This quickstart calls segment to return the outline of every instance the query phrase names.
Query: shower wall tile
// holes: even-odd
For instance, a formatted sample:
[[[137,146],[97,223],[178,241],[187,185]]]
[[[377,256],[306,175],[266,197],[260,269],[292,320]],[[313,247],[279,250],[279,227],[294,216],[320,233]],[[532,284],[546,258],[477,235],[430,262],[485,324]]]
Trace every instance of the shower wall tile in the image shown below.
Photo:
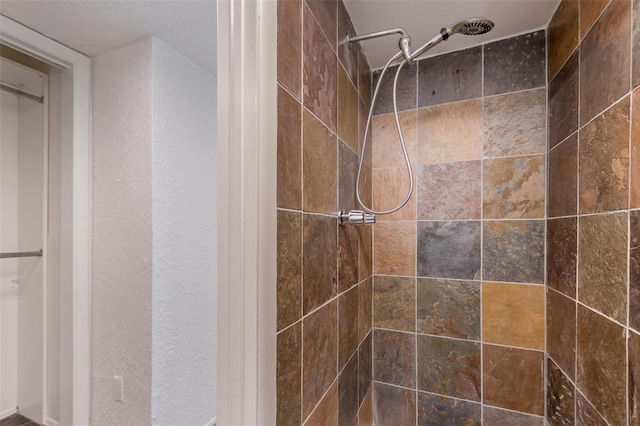
[[[629,425],[636,425],[640,424],[640,335],[633,332],[630,332],[628,343],[628,361],[629,365],[628,374],[628,382],[629,404],[628,409]]]
[[[357,90],[347,75],[341,65],[338,68],[338,136],[343,141],[355,152],[359,149],[358,134],[359,127],[358,118],[358,112],[359,102]]]
[[[441,396],[422,392],[418,392],[418,425],[424,426],[431,425],[451,425],[480,426],[482,423],[481,405],[476,403]]]
[[[610,424],[624,424],[626,420],[626,377],[627,373],[626,344],[623,328],[594,312],[580,305],[578,309],[577,386],[594,406]]]
[[[406,197],[410,187],[409,175],[406,166],[403,167],[377,168],[373,170],[373,190],[374,210],[381,211],[389,210],[399,206]],[[377,215],[378,221],[408,221],[416,219],[416,204],[417,192],[415,188],[408,202],[398,211],[394,213],[386,215]]]
[[[541,286],[484,282],[482,286],[482,334],[484,342],[534,349],[544,350],[545,328],[545,288]]]
[[[421,165],[415,167],[417,175],[417,219],[422,220],[448,220],[481,219],[481,161],[467,161],[467,162]]]
[[[546,122],[547,109],[546,104],[546,88],[532,90],[485,98],[483,115],[484,127],[484,157],[493,157],[538,154],[544,153],[546,148],[546,139],[547,135]]]
[[[355,188],[359,159],[357,154],[352,151],[344,142],[339,142],[338,185],[338,207],[347,211],[354,209],[358,206],[356,197]]]
[[[302,205],[302,147],[301,126],[302,108],[300,104],[284,90],[279,87],[278,92],[277,156],[277,206],[287,208],[300,209]]]
[[[575,380],[576,335],[576,304],[574,300],[570,299],[563,295],[552,290],[547,290],[547,310],[546,314],[547,336],[547,353],[568,376],[571,380]]]
[[[358,324],[358,313],[359,303],[358,298],[359,294],[357,286],[342,294],[338,299],[338,370],[341,370],[352,356],[357,350],[359,342],[358,329],[354,324]]]
[[[303,310],[305,315],[323,304],[335,296],[337,291],[336,282],[337,260],[337,242],[336,233],[337,222],[335,218],[316,215],[303,214]]]
[[[482,156],[482,139],[483,135],[482,122],[482,99],[475,99],[456,103],[418,109],[418,162],[422,164],[450,162],[470,160],[479,160]]]
[[[358,357],[356,353],[348,362],[339,376],[338,383],[338,425],[352,426],[355,422],[359,405],[358,392]]]
[[[550,151],[548,155],[548,177],[549,181],[548,190],[547,216],[552,217],[576,215],[577,211],[578,149],[578,138],[576,133]]]
[[[593,27],[585,37],[580,46],[580,118],[582,126],[618,99],[628,92],[630,83],[630,39],[631,5],[630,1],[612,1]]]
[[[301,96],[302,40],[302,0],[278,0],[277,5],[277,81],[299,100],[302,100]],[[280,113],[280,106],[278,110]]]
[[[380,222],[376,224],[374,243],[374,256],[376,260],[374,267],[374,274],[394,275],[415,276],[416,260],[416,222]]]
[[[336,52],[337,32],[338,25],[337,18],[338,11],[337,0],[304,0],[308,7],[309,8],[305,8],[305,13],[311,12],[313,14],[308,16],[305,15],[305,20],[314,16],[322,31],[328,41],[333,51]]]
[[[585,426],[608,426],[608,423],[604,419],[590,403],[580,393],[576,393],[576,425]]]
[[[358,341],[361,342],[369,333],[372,327],[372,307],[373,293],[372,284],[373,280],[371,276],[358,285],[358,293],[359,291],[358,300],[359,305],[358,312]]]
[[[344,67],[350,79],[357,88],[358,82],[358,63],[360,51],[360,43],[351,43],[347,41],[349,37],[354,37],[356,33],[351,20],[342,0],[337,1],[338,35],[337,45],[339,61]]]
[[[487,221],[483,223],[483,264],[482,278],[487,281],[494,281],[528,283],[544,283],[544,263],[545,221]]]
[[[368,206],[372,206],[372,182],[373,178],[372,173],[372,168],[367,164],[363,162],[360,178],[360,184],[359,191],[362,201]],[[359,208],[359,202],[357,208]]]
[[[471,279],[478,279],[480,270],[480,221],[443,221],[439,222],[418,222],[418,241],[417,268],[418,276],[438,278]]]
[[[371,227],[358,227],[357,229],[359,236],[359,264],[358,268],[359,278],[359,282],[371,276],[373,269],[373,235]]]
[[[357,229],[352,226],[338,226],[338,279],[337,283],[338,289],[338,293],[345,291],[358,282],[358,271],[359,257],[358,245],[359,243]]]
[[[291,327],[279,334],[277,338],[277,379],[276,383],[277,405],[277,423],[280,425],[287,425],[296,426],[301,424],[301,369],[302,361],[301,357],[302,349],[302,325],[300,321]]]
[[[415,278],[384,276],[374,276],[374,327],[403,331],[415,332],[416,328],[416,282]]]
[[[549,131],[548,136],[550,149],[559,143],[578,129],[578,108],[579,84],[578,75],[579,55],[577,50],[576,50],[549,84]],[[567,3],[574,4],[578,3],[573,0],[565,0],[563,4]]]
[[[480,340],[481,335],[480,330],[481,326],[480,319],[480,283],[476,281],[465,281],[419,278],[417,282],[417,329],[418,333],[472,340]]]
[[[640,332],[640,210],[630,212],[630,223],[629,254],[629,283],[630,287],[629,292],[629,326]]]
[[[543,361],[545,355],[541,352],[483,344],[483,388],[484,403],[521,412],[539,415],[544,415],[544,398]],[[524,399],[522,395],[528,395]]]
[[[576,299],[577,259],[577,218],[561,218],[547,220],[547,285],[552,288],[572,298]]]
[[[418,107],[428,106],[481,97],[482,93],[482,47],[474,47],[468,49],[428,58],[418,62]]]
[[[545,214],[545,165],[544,154],[535,156],[501,158],[485,160],[483,164],[483,218],[488,219],[517,218],[542,218]]]
[[[333,131],[336,132],[337,90],[337,58],[320,27],[308,7],[304,7],[303,17],[303,93],[304,105],[318,117],[326,125]],[[335,21],[336,5],[335,1],[313,0],[306,3],[322,16],[327,16],[327,21],[333,20],[334,27],[332,34],[336,34]],[[330,9],[334,9],[333,17],[330,16]],[[335,40],[332,47],[335,49]]]
[[[374,376],[374,380],[411,388],[415,388],[415,376],[416,378],[415,365],[416,353],[415,334],[374,329],[373,336],[374,358],[373,357]]]
[[[373,393],[373,387],[370,387],[360,407],[358,414],[358,419],[357,426],[374,426]]]
[[[603,215],[583,216],[579,220],[578,281],[578,293],[579,301],[622,323],[626,323],[627,311],[627,229],[628,213],[620,213]]]
[[[574,0],[564,0],[559,5],[548,27],[548,44],[549,48],[548,57],[549,79],[553,78],[562,65],[577,47],[579,40],[579,2]]]
[[[610,0],[580,0],[580,37],[584,38],[603,11],[610,2]]]
[[[544,30],[487,44],[484,47],[484,95],[486,96],[546,86],[546,65],[545,61],[546,53],[545,49],[546,41]]]
[[[372,75],[371,70],[366,58],[363,53],[361,48],[358,53],[358,87],[359,95],[365,106],[368,113],[371,102],[372,80]]]
[[[374,421],[376,425],[393,425],[414,426],[416,423],[416,391],[405,389],[376,382],[374,389]]]
[[[277,215],[277,320],[278,330],[282,330],[300,319],[302,314],[302,213],[278,210]]]
[[[630,183],[631,191],[630,208],[640,208],[640,88],[637,88],[633,93],[632,101],[633,105],[633,109],[631,118],[632,126],[631,130],[632,134],[631,139],[631,157],[630,170],[631,176]]]
[[[397,110],[402,111],[415,109],[417,105],[416,97],[417,63],[413,63],[405,66],[401,69],[397,85]],[[399,65],[388,68],[384,76],[375,102],[373,114],[378,115],[391,113],[394,111],[393,100],[393,82]],[[381,70],[373,71],[373,83],[372,90],[374,92],[380,78]]]
[[[370,332],[362,342],[358,350],[359,386],[358,384],[359,403],[362,404],[362,402],[371,392],[373,380],[373,332]]]
[[[504,410],[489,406],[484,406],[484,424],[490,426],[544,426],[544,418],[536,416]]]
[[[547,415],[550,426],[571,426],[575,424],[574,400],[575,390],[573,385],[558,367],[554,363],[551,359],[547,359]]]
[[[432,336],[417,335],[418,364],[418,389],[429,392],[475,401],[481,401],[481,362],[480,343]]]
[[[338,425],[338,381],[334,381],[330,388],[319,403],[317,407],[309,417],[305,423],[305,426],[323,426],[327,425],[336,426]]]
[[[386,167],[405,167],[406,165],[396,127],[394,114],[375,115],[372,122],[372,157],[373,167],[377,168]],[[416,130],[417,126],[415,110],[399,113],[399,118],[408,154],[412,164],[415,164],[416,158],[416,143],[417,137]]]
[[[303,117],[303,207],[304,211],[331,213],[336,212],[337,192],[337,171],[338,167],[337,150],[337,140],[330,130],[314,117],[306,108]]]
[[[640,0],[633,0],[633,31],[632,46],[633,50],[632,55],[632,86],[636,87],[640,85]]]
[[[368,109],[362,100],[359,103],[358,117],[359,115],[358,124],[358,155],[361,155],[364,147],[364,159],[363,164],[372,167],[373,163],[372,156],[373,149],[372,136],[372,123],[370,123],[368,129],[366,125],[368,117]],[[365,134],[366,130],[366,146],[364,146]]]

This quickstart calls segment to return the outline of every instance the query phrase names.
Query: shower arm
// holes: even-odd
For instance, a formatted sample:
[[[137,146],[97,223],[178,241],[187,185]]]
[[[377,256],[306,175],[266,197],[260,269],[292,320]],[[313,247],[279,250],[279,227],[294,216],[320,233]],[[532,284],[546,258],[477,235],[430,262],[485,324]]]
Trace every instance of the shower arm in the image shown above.
[[[393,29],[376,32],[366,34],[347,38],[347,42],[358,42],[375,38],[396,34],[400,34],[401,36],[399,40],[399,47],[402,52],[404,57],[407,62],[412,62],[411,53],[411,38],[406,31],[402,28],[395,28]]]

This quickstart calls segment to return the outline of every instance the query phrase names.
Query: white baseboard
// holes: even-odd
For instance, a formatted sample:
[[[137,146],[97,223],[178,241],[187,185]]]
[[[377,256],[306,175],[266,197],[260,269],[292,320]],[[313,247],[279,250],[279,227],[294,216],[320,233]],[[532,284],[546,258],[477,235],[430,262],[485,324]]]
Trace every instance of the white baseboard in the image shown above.
[[[216,418],[215,415],[212,419],[207,422],[204,426],[215,426],[216,424]]]
[[[5,419],[3,418],[8,417],[18,412],[17,406],[12,408],[8,409],[1,412],[0,413],[0,419]],[[215,419],[214,417],[214,421],[215,423]]]
[[[45,426],[59,426],[59,422],[51,418],[47,418],[45,421]]]

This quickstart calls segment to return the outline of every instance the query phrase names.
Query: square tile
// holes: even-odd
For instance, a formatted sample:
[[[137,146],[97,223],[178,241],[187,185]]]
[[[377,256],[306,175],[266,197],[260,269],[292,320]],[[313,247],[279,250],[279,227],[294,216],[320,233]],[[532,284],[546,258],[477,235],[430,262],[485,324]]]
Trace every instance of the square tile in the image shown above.
[[[629,267],[629,283],[630,287],[629,292],[629,326],[640,332],[640,211],[630,211],[630,228]]]
[[[335,218],[304,214],[303,219],[303,312],[306,314],[317,308],[336,295],[337,291],[336,281],[337,261],[337,243],[336,232],[337,222]]]
[[[300,319],[302,314],[302,213],[277,210],[277,320],[278,330],[282,330]]]
[[[547,213],[549,217],[568,216],[577,214],[578,172],[578,138],[576,133],[551,150],[548,155],[548,194]]]
[[[404,331],[415,332],[416,327],[415,323],[416,289],[416,283],[415,278],[384,276],[374,276],[374,326],[381,328]]]
[[[590,425],[597,426],[608,426],[608,423],[604,419],[590,403],[590,402],[579,393],[576,393],[576,424],[582,426]]]
[[[352,356],[357,350],[359,342],[358,335],[358,311],[359,307],[358,300],[358,288],[355,287],[338,297],[338,369],[341,370]]]
[[[367,390],[366,395],[360,407],[358,414],[358,426],[373,426],[374,424],[373,420],[374,416],[373,411],[373,386],[370,386]]]
[[[413,63],[405,66],[400,70],[397,86],[397,110],[402,111],[416,109],[416,95],[417,63]],[[374,107],[374,115],[388,114],[394,112],[393,101],[393,82],[399,65],[388,67],[388,69],[384,75],[378,91],[378,97],[374,100],[372,95],[372,102],[375,102]],[[377,70],[373,72],[373,93],[374,93],[381,75],[381,70]]]
[[[550,425],[555,426],[570,426],[575,424],[574,401],[575,390],[573,385],[558,367],[554,363],[551,359],[547,359],[547,415]]]
[[[359,395],[359,403],[362,404],[362,402],[366,397],[372,387],[373,379],[373,332],[370,332],[362,342],[358,350],[358,362],[359,374],[358,372],[359,387],[358,391]]]
[[[300,104],[284,90],[279,87],[278,92],[277,158],[277,205],[284,208],[301,209],[302,205],[302,138],[301,134],[302,108]]]
[[[399,138],[397,131],[394,114],[379,115],[374,117],[372,123],[372,157],[373,167],[377,168],[386,167],[405,167],[406,165]],[[416,111],[412,110],[399,113],[399,119],[408,154],[411,162],[415,165],[416,155]]]
[[[278,0],[277,5],[277,76],[278,82],[293,94],[297,99],[301,100],[302,38],[302,0]]]
[[[358,55],[358,89],[359,95],[365,106],[368,112],[369,107],[371,103],[372,85],[372,72],[367,60],[360,48]]]
[[[303,210],[310,212],[335,213],[338,193],[337,183],[338,161],[338,149],[337,140],[330,130],[314,117],[309,111],[305,109],[303,117]]]
[[[482,424],[481,405],[479,404],[447,397],[422,392],[418,392],[418,424],[422,426],[433,425],[452,425],[479,426]]]
[[[359,281],[369,278],[372,274],[373,266],[373,236],[372,227],[357,227],[359,238],[359,265],[358,267]]]
[[[579,40],[579,2],[574,0],[564,0],[559,5],[548,27],[548,45],[549,47],[548,58],[549,77],[553,78],[562,65],[577,47]]]
[[[338,382],[335,380],[322,399],[318,404],[316,408],[307,419],[304,424],[306,426],[338,426]]]
[[[304,0],[308,7],[305,11],[305,19],[310,19],[312,15],[318,24],[321,30],[330,44],[332,50],[336,52],[337,30],[338,25],[337,18],[338,9],[337,0]],[[310,11],[313,14],[309,14]]]
[[[579,82],[578,77],[579,55],[577,50],[567,61],[549,84],[549,132],[548,136],[550,149],[562,141],[578,129],[578,120]],[[573,3],[577,4],[576,0],[565,0],[565,3]]]
[[[342,66],[338,66],[338,119],[337,133],[340,139],[346,143],[354,152],[358,150],[359,146],[358,138],[359,124],[359,118],[358,114],[359,102],[357,90],[345,71]]]
[[[350,288],[358,282],[359,254],[359,240],[357,229],[353,226],[338,226],[338,280],[337,284],[339,293],[343,292]]]
[[[374,254],[375,258],[374,269],[374,274],[394,275],[415,276],[416,260],[416,226],[415,222],[380,222],[375,225],[374,244]]]
[[[509,411],[485,405],[483,408],[484,419],[484,425],[489,426],[544,426],[544,417],[529,415],[512,411]]]
[[[374,360],[373,358],[374,376],[375,380],[409,388],[415,388],[415,356],[415,334],[375,329],[374,328],[373,336]]]
[[[406,167],[391,167],[387,168],[379,168],[373,169],[373,206],[375,211],[387,211],[395,208],[403,202],[408,194],[410,187],[408,171]],[[394,213],[383,215],[378,215],[376,220],[383,221],[404,221],[415,220],[416,214],[416,205],[417,191],[414,184],[414,189],[407,203],[399,210]]]
[[[355,423],[359,405],[358,394],[358,358],[356,353],[348,362],[340,374],[338,380],[338,425],[345,425],[350,426]]]
[[[337,24],[338,28],[338,57],[340,62],[346,71],[350,79],[357,88],[358,83],[358,70],[360,50],[360,43],[350,43],[347,38],[354,37],[356,33],[349,15],[342,0],[338,0],[337,3],[338,10],[337,14],[338,20]]]
[[[609,0],[580,0],[580,34],[581,38],[585,37],[603,11],[610,2]]]
[[[561,218],[547,220],[547,285],[552,288],[572,298],[576,299],[577,261],[577,218]]]
[[[547,317],[546,321],[547,331],[547,353],[568,376],[571,380],[575,380],[576,334],[576,302],[563,295],[552,290],[547,290]]]
[[[299,322],[277,335],[277,370],[276,379],[277,413],[276,415],[278,424],[295,426],[301,424],[301,373],[302,337],[301,330],[303,325]]]
[[[374,392],[374,424],[379,425],[393,425],[414,426],[416,423],[416,392],[411,390],[396,387],[379,383],[375,383]]]
[[[369,277],[358,285],[358,293],[359,291],[358,299],[359,303],[358,316],[359,342],[361,342],[369,333],[372,327],[372,284],[373,278]]]

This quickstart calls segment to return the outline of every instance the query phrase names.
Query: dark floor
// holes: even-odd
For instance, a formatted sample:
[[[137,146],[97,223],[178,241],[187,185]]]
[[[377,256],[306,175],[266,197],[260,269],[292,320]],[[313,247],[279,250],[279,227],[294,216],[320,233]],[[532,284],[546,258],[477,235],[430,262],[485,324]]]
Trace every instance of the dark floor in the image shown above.
[[[0,421],[0,426],[39,426],[38,424],[19,414],[20,413],[16,413],[1,420]]]

